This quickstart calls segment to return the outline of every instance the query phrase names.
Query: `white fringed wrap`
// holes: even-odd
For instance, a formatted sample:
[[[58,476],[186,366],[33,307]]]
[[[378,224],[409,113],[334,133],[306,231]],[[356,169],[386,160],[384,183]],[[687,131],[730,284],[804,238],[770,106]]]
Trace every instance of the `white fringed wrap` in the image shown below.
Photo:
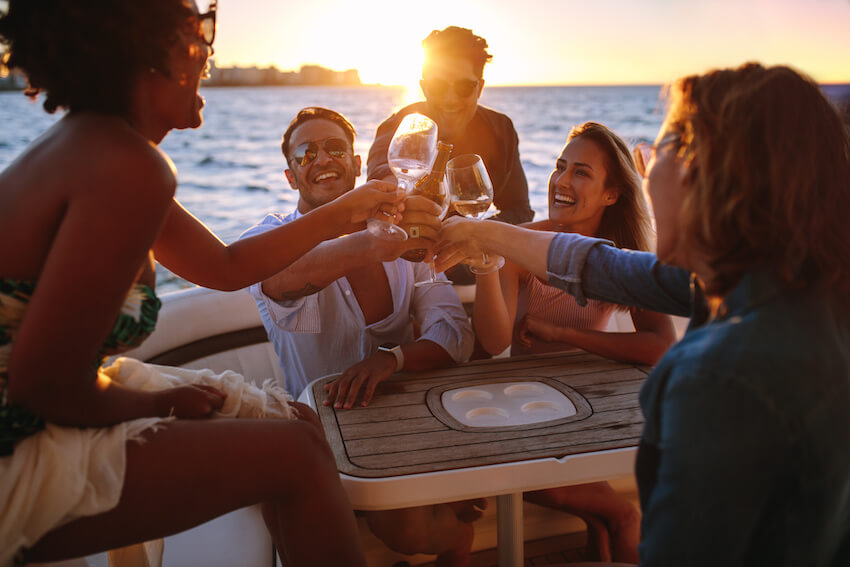
[[[48,424],[44,430],[19,442],[11,456],[0,458],[0,567],[12,566],[15,554],[21,549],[32,546],[48,532],[78,518],[105,512],[116,506],[120,497],[126,466],[126,445],[128,441],[144,442],[145,433],[164,427],[175,418],[144,418],[105,428],[69,428]],[[291,419],[295,417],[288,394],[269,379],[259,388],[234,371],[217,374],[209,370],[193,370],[147,364],[131,358],[120,358],[101,371],[114,381],[136,389],[159,390],[187,384],[201,384],[217,388],[228,394],[223,406],[213,417],[240,418],[274,418]],[[163,543],[159,540],[110,552],[110,563],[116,567],[160,567]]]

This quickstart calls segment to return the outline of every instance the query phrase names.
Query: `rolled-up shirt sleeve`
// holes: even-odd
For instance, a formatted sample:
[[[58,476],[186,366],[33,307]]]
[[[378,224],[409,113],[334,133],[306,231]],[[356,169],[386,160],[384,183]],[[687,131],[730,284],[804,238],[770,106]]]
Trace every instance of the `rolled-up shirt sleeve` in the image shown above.
[[[317,294],[286,301],[273,299],[262,291],[260,282],[249,287],[249,292],[255,300],[262,317],[266,318],[278,328],[285,331],[304,333],[321,333],[321,316]]]
[[[450,285],[432,285],[415,288],[413,307],[415,318],[420,323],[421,333],[419,340],[429,340],[439,345],[458,363],[468,361],[474,345],[474,337],[471,325],[458,295]],[[418,264],[415,269],[417,281],[428,279],[427,264]],[[445,280],[445,275],[439,274],[438,279]]]
[[[262,281],[248,287],[248,291],[255,301],[262,319],[285,331],[307,333],[321,333],[321,316],[318,299],[318,293],[292,300],[277,300],[266,295],[262,289]],[[269,215],[262,221],[244,232],[238,239],[248,238],[273,229],[287,223],[275,215]]]
[[[611,241],[569,233],[562,233],[555,236],[550,243],[547,253],[547,275],[551,284],[570,293],[580,305],[585,305],[588,298],[611,302],[679,316],[691,316],[692,310],[691,277],[687,270],[662,264],[653,253],[614,248]]]

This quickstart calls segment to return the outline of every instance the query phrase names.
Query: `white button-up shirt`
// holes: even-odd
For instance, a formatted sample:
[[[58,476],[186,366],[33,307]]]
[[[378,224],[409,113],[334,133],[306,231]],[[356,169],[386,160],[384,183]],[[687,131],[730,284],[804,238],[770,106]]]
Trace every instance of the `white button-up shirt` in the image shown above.
[[[347,278],[341,277],[317,293],[289,301],[276,300],[263,293],[260,282],[248,288],[257,303],[263,323],[280,361],[287,391],[296,399],[311,380],[324,376],[341,372],[375,353],[379,345],[388,342],[403,344],[426,339],[438,344],[457,362],[467,361],[473,348],[473,331],[457,294],[450,285],[414,286],[415,281],[428,279],[428,263],[413,263],[399,259],[383,264],[392,294],[393,314],[368,326]],[[271,214],[244,233],[240,238],[256,235],[292,221],[301,216],[297,210],[289,215]],[[421,335],[414,337],[414,320],[420,321]],[[446,279],[441,273],[437,278]]]

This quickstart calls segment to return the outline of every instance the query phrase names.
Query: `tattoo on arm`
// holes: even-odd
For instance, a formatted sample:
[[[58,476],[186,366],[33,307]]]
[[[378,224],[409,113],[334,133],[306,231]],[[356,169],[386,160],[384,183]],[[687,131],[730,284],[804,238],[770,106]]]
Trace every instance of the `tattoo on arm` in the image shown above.
[[[309,282],[304,287],[299,290],[287,291],[280,293],[279,299],[286,301],[290,301],[311,295],[321,291],[323,287],[316,286]]]

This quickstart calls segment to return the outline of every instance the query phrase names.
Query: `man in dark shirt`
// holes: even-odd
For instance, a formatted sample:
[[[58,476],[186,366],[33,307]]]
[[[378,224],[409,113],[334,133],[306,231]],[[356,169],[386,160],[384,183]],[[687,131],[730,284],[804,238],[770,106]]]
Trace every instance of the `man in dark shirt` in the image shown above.
[[[440,140],[453,144],[452,156],[471,153],[481,155],[493,183],[495,205],[500,211],[498,219],[514,224],[530,221],[534,214],[529,202],[527,181],[520,162],[517,135],[510,117],[477,104],[484,85],[483,66],[493,57],[487,51],[487,41],[466,29],[452,26],[442,30],[433,30],[422,43],[426,55],[420,84],[427,100],[407,106],[388,118],[379,126],[368,156],[368,179],[395,180],[387,162],[387,149],[397,127],[405,115],[416,112],[429,116],[438,124]]]

